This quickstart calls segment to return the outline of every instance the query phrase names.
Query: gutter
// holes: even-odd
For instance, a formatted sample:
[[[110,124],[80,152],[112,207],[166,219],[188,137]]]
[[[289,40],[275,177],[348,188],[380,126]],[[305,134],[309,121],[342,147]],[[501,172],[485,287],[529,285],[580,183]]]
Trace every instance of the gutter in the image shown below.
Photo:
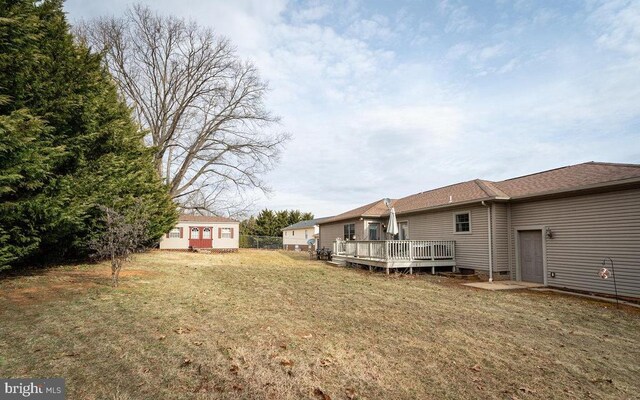
[[[489,282],[492,283],[493,281],[493,259],[492,255],[493,251],[492,241],[492,205],[485,203],[485,200],[480,203],[487,208],[488,230],[488,246],[489,254],[488,252],[489,260]]]

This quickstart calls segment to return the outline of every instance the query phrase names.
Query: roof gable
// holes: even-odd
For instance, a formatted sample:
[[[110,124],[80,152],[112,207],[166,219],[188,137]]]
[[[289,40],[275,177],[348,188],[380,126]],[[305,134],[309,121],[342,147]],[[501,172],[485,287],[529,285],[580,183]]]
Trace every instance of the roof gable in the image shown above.
[[[363,206],[356,208],[326,219],[321,223],[326,223],[350,219],[365,217],[380,217],[386,214],[388,215],[388,208],[384,203],[384,199],[381,199]],[[393,206],[397,200],[391,199],[390,205]]]

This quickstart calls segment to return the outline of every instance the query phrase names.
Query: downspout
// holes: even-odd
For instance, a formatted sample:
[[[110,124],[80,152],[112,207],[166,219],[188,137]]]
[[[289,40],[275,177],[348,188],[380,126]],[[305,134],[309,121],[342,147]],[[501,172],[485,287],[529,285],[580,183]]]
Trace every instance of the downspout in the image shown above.
[[[492,209],[490,205],[485,203],[485,200],[480,203],[487,208],[488,228],[488,246],[489,254],[488,252],[489,258],[489,282],[492,283],[493,281],[493,262],[492,255],[493,251],[492,246],[492,216],[491,209]]]

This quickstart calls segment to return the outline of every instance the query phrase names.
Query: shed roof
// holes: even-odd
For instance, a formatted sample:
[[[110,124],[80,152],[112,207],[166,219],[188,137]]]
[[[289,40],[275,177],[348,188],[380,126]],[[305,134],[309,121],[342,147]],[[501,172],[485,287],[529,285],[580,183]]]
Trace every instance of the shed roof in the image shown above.
[[[229,218],[218,216],[191,215],[187,214],[180,214],[178,218],[178,222],[191,222],[214,223],[238,223],[238,221]]]

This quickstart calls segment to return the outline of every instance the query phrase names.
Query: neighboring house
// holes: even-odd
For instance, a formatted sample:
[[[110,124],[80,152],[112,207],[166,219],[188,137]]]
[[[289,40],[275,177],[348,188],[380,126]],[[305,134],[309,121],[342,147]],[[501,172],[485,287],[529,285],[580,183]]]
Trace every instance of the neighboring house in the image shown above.
[[[598,274],[604,259],[609,256],[614,262],[619,295],[640,298],[640,165],[588,162],[497,182],[478,179],[428,191],[390,201],[396,212],[400,232],[396,238],[407,242],[375,242],[384,238],[389,212],[381,200],[327,219],[320,224],[319,247],[333,247],[338,254],[337,260],[385,268],[454,266],[459,269],[474,271],[490,278],[535,282],[549,286],[612,294],[614,290],[612,279],[602,280]]]
[[[283,237],[283,250],[290,250],[305,251],[309,250],[309,240],[313,240],[312,250],[317,248],[316,244],[319,231],[319,223],[327,219],[328,218],[318,218],[299,222],[288,226],[282,229]]]
[[[179,217],[177,225],[160,240],[160,249],[182,250],[193,249],[212,249],[218,251],[237,251],[239,244],[239,222],[228,218],[213,216],[187,215],[182,214]]]

